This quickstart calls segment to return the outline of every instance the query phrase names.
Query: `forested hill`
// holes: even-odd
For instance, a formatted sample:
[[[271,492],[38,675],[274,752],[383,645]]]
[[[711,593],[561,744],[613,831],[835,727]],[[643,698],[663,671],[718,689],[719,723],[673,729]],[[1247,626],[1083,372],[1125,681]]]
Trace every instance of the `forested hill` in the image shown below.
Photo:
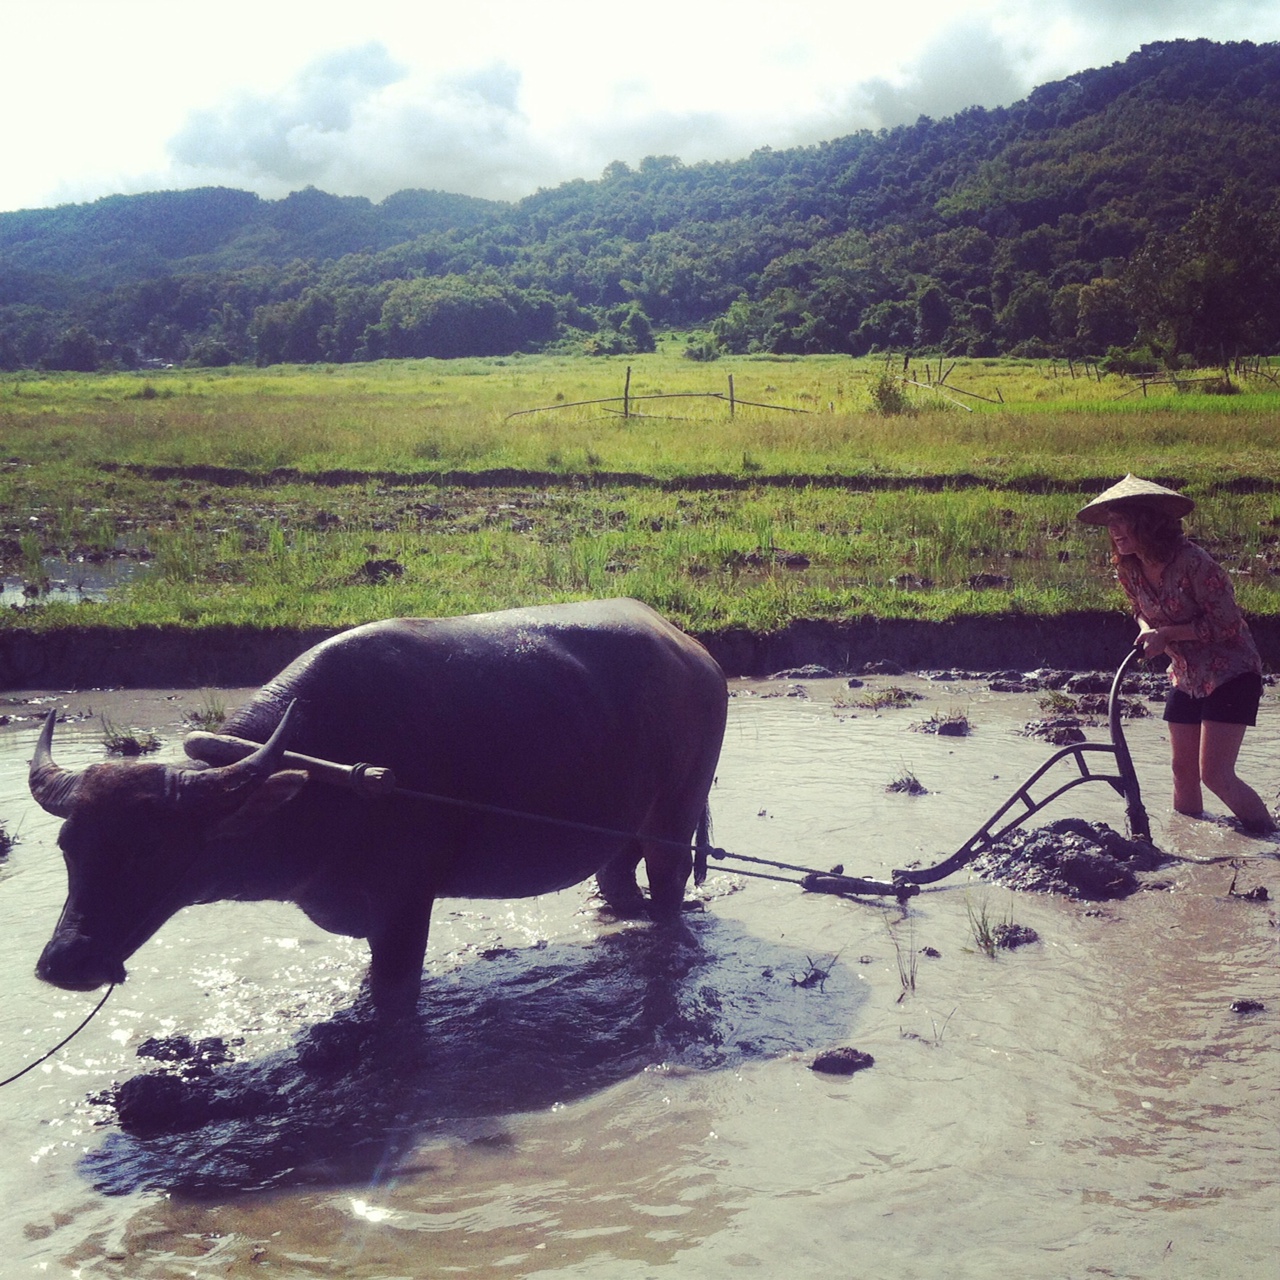
[[[495,354],[550,348],[614,353],[649,348],[655,326],[699,330],[690,354],[918,349],[960,353],[1095,354],[1144,342],[1168,359],[1280,350],[1280,46],[1181,41],[1147,46],[1121,63],[1040,87],[1018,104],[785,150],[763,149],[740,161],[685,165],[672,156],[610,165],[598,181],[573,181],[509,205],[431,191],[403,191],[379,203],[306,190],[274,202],[223,188],[112,197],[89,204],[0,215],[0,367],[88,368],[149,362],[338,361],[396,356]]]

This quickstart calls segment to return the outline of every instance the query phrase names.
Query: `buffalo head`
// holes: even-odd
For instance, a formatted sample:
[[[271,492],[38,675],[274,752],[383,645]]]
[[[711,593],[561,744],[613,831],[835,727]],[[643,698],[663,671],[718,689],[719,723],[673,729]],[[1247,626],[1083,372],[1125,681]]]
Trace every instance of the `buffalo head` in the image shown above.
[[[103,762],[73,772],[56,764],[50,751],[56,714],[49,712],[28,771],[31,794],[45,810],[65,820],[58,837],[68,872],[68,897],[53,934],[36,965],[39,978],[70,990],[89,990],[125,979],[125,961],[179,909],[206,899],[213,845],[248,830],[295,796],[308,779],[305,772],[277,769],[284,750],[289,711],[281,720],[269,742],[241,761],[220,768],[190,768],[158,763]]]

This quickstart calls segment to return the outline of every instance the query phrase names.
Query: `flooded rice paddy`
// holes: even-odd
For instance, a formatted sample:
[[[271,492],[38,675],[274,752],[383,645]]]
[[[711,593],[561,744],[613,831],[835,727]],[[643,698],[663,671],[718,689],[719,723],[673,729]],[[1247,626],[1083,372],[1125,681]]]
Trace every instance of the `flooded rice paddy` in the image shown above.
[[[142,570],[137,560],[120,555],[90,560],[82,556],[69,559],[48,555],[41,560],[39,574],[24,577],[13,574],[0,575],[0,607],[23,608],[34,605],[58,603],[74,604],[105,601],[110,590],[134,579]]]
[[[1127,900],[1097,904],[1012,892],[959,874],[908,902],[844,900],[739,875],[714,862],[684,946],[646,927],[603,921],[586,887],[520,902],[441,902],[435,911],[419,1029],[392,1042],[371,1040],[346,1015],[365,971],[365,946],[322,933],[289,906],[222,904],[186,910],[142,948],[96,1021],[52,1059],[0,1092],[0,1246],[4,1277],[547,1277],[766,1276],[1273,1277],[1275,1260],[1280,1007],[1276,962],[1280,842],[1246,837],[1225,822],[1171,816],[1163,726],[1153,717],[1127,727],[1158,845],[1180,858]],[[850,707],[843,681],[811,680],[800,698],[783,682],[737,682],[713,804],[716,844],[736,852],[869,876],[953,852],[1053,750],[1016,732],[1039,713],[1034,695],[989,693],[984,683],[893,679],[927,695],[912,707],[878,712]],[[24,778],[40,712],[53,704],[85,717],[59,727],[58,759],[72,765],[103,758],[100,717],[159,734],[178,757],[184,718],[207,694],[146,692],[21,695],[0,706],[0,821],[17,842],[1,865],[0,1079],[37,1057],[79,1023],[98,997],[46,988],[32,974],[66,891],[53,820],[30,803]],[[137,1050],[178,1035],[230,1050],[206,1075],[239,1105],[179,1131],[126,1132],[103,1092],[163,1065]],[[1247,735],[1241,771],[1271,799],[1280,780],[1280,705],[1269,691],[1260,728]],[[1080,786],[1034,822],[1070,814],[1123,826],[1123,805],[1108,786]],[[976,945],[970,920],[983,912],[1033,928],[1041,941],[990,957]],[[816,1054],[841,1045],[872,1055],[874,1066],[846,1078],[812,1071]],[[926,716],[961,710],[974,726],[965,739],[912,731]],[[886,791],[906,771],[928,794]]]

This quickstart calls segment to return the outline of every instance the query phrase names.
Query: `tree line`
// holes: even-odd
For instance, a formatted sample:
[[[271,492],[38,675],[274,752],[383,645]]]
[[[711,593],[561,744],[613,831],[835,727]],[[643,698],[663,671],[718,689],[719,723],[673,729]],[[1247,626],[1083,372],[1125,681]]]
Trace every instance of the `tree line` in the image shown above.
[[[338,362],[393,357],[503,355],[518,351],[638,352],[653,349],[655,328],[693,331],[689,354],[919,351],[972,355],[1094,355],[1134,351],[1153,360],[1211,362],[1280,348],[1280,46],[1198,41],[1151,44],[1121,63],[1038,88],[1021,103],[782,151],[763,149],[742,160],[685,165],[672,156],[609,165],[599,180],[569,182],[509,205],[426,191],[401,192],[379,203],[307,189],[275,203],[224,189],[158,193],[0,216],[0,368],[86,369],[151,363]]]

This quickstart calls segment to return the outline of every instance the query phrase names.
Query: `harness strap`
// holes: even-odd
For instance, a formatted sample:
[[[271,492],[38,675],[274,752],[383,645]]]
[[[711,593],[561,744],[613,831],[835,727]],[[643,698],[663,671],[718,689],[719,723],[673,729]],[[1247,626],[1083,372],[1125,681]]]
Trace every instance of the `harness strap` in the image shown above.
[[[282,762],[315,773],[321,780],[341,786],[365,798],[384,798],[392,796],[474,812],[555,826],[618,840],[641,840],[645,843],[695,853],[695,865],[705,866],[706,857],[754,863],[799,872],[805,877],[801,880],[770,876],[761,877],[789,881],[813,892],[889,895],[902,899],[918,892],[917,886],[821,872],[809,867],[738,854],[707,844],[652,837],[574,820],[398,786],[392,770],[366,764],[347,765],[286,751]],[[189,734],[184,743],[188,754],[211,764],[234,763],[262,745],[236,737],[201,732]]]

